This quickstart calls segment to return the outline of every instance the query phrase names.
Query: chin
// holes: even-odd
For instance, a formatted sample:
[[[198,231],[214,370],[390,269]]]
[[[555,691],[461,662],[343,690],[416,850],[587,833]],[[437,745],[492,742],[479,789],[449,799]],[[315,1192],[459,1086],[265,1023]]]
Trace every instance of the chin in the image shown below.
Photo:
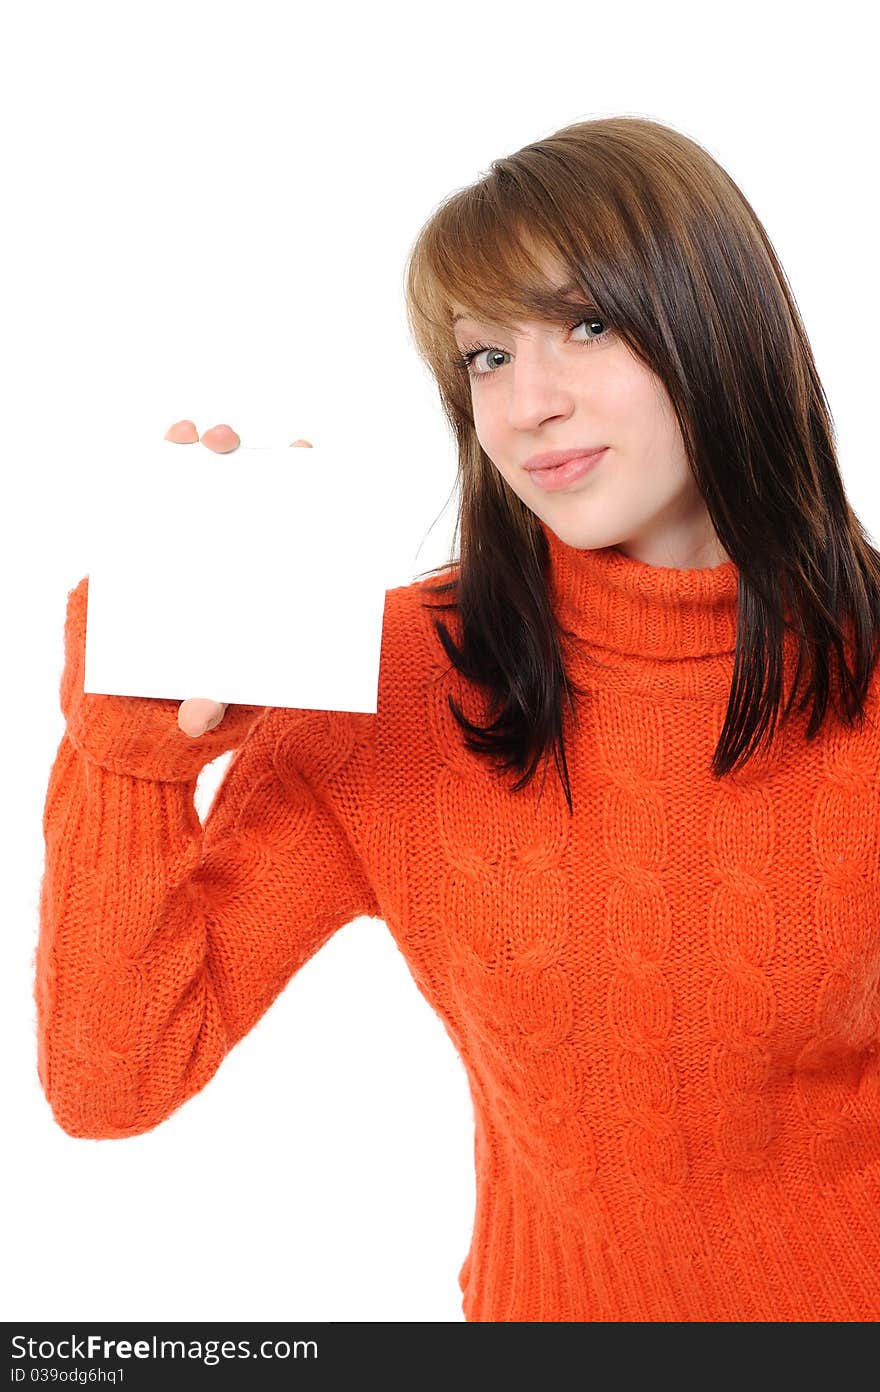
[[[547,526],[563,542],[567,545],[580,550],[600,550],[620,544],[621,539],[617,536],[586,525],[578,525],[575,519],[563,519],[552,522],[542,518]]]

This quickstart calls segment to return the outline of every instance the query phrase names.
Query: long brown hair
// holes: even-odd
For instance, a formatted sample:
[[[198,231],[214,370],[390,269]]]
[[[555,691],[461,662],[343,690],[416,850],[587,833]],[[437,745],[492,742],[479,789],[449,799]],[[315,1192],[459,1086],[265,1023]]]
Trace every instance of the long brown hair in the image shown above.
[[[690,465],[719,541],[739,569],[737,636],[731,695],[710,770],[717,779],[747,761],[776,728],[782,696],[784,629],[797,634],[797,669],[782,719],[787,720],[805,667],[810,679],[798,709],[813,701],[807,739],[818,733],[838,683],[844,694],[844,720],[861,723],[880,633],[880,558],[847,500],[836,457],[832,417],[793,294],[762,224],[737,185],[702,147],[673,128],[643,118],[615,117],[575,123],[494,162],[480,180],[446,198],[421,228],[407,262],[405,285],[408,318],[418,353],[431,370],[457,444],[460,494],[453,577],[424,591],[455,594],[453,601],[424,607],[458,611],[462,642],[457,646],[442,619],[432,624],[453,667],[486,691],[493,718],[485,727],[467,720],[451,696],[448,702],[469,749],[522,773],[514,792],[530,782],[543,755],[552,747],[570,812],[573,808],[563,738],[563,701],[575,708],[547,583],[548,545],[538,519],[509,486],[476,439],[470,393],[452,328],[452,303],[457,300],[479,319],[508,324],[520,316],[569,325],[574,317],[571,288],[662,381],[675,408]],[[535,247],[566,265],[570,278],[563,286],[550,284],[533,255]],[[852,671],[843,654],[848,624],[855,644]]]

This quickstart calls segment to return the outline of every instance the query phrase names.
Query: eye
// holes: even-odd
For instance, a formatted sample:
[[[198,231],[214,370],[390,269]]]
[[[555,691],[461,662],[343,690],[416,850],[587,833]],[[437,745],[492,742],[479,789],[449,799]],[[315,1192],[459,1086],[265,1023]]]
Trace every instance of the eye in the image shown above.
[[[500,369],[483,371],[476,370],[475,361],[482,353],[497,354],[504,357],[511,356],[506,351],[488,344],[477,343],[467,346],[462,355],[452,359],[452,365],[469,375],[472,381],[496,375]],[[592,315],[579,319],[566,326],[569,333],[582,325],[586,325],[593,336],[578,341],[588,348],[597,343],[606,342],[612,335],[613,331],[606,327],[606,321],[597,315]]]

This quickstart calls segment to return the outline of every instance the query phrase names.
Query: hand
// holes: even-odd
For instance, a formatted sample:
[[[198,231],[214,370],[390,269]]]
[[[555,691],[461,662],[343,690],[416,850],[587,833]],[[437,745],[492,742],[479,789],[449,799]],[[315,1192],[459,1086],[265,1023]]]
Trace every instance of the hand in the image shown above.
[[[240,437],[227,424],[220,424],[211,428],[200,437],[194,423],[189,420],[181,420],[170,426],[164,437],[169,442],[184,444],[201,443],[215,452],[224,453],[231,452],[241,444]],[[222,721],[228,705],[203,698],[188,698],[181,703],[178,712],[178,725],[183,732],[193,738],[213,729]],[[313,447],[308,440],[299,439],[291,443],[293,447]]]

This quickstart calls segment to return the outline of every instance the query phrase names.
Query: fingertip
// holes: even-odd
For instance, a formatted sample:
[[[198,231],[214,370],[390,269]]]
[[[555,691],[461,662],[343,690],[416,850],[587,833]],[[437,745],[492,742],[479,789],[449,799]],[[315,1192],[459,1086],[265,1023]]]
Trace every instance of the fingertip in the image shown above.
[[[192,420],[181,420],[171,425],[164,435],[165,440],[177,443],[197,443],[199,438],[197,428]]]
[[[227,424],[222,423],[212,427],[201,435],[201,442],[217,452],[228,452],[238,447],[241,442],[237,433]]]

